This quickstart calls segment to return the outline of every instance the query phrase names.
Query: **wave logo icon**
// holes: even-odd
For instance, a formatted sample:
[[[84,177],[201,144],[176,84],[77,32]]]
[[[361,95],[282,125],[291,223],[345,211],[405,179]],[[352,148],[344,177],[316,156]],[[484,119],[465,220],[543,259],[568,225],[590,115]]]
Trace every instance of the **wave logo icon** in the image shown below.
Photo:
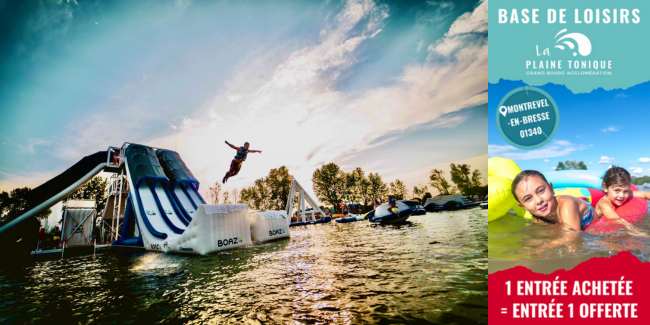
[[[558,39],[556,38],[567,31],[567,29],[563,29],[555,35],[557,45],[554,47],[561,50],[565,50],[565,46],[572,50],[576,50],[577,52],[573,52],[573,56],[577,56],[578,52],[582,56],[587,56],[591,53],[592,47],[590,40],[583,34],[579,33],[571,33],[565,34]]]

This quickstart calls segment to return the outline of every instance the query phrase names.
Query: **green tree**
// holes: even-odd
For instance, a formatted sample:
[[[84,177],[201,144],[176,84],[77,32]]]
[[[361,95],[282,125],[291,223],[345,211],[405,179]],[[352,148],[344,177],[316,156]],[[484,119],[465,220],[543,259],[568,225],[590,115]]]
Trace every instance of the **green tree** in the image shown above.
[[[286,200],[290,193],[291,187],[294,177],[289,174],[289,169],[285,166],[281,166],[280,168],[272,169],[267,177],[263,181],[268,189],[270,197],[269,198],[269,209],[274,210],[284,210],[286,207]]]
[[[107,195],[108,185],[109,180],[100,176],[96,176],[88,182],[76,190],[70,195],[62,201],[65,206],[68,200],[94,200],[96,208],[98,215],[102,215],[105,207]]]
[[[19,217],[24,212],[24,209],[31,205],[26,199],[27,195],[31,190],[28,186],[23,188],[17,188],[8,193],[3,191],[0,195],[0,225],[3,225]],[[46,209],[36,214],[36,218],[41,219],[45,219],[52,213],[51,209]]]
[[[640,177],[632,176],[631,179],[632,179],[632,183],[636,185],[642,185],[646,183],[650,183],[650,176],[644,176]]]
[[[363,200],[363,193],[365,190],[363,187],[365,177],[365,173],[359,166],[356,169],[349,173],[345,173],[345,180],[346,188],[344,198],[348,200],[352,203],[361,203]]]
[[[573,160],[567,160],[563,163],[564,162],[559,162],[556,168],[556,171],[567,170],[587,170],[587,167],[585,163],[581,161],[580,162]]]
[[[455,184],[461,194],[466,195],[465,192],[472,186],[470,177],[471,169],[470,165],[466,164],[458,164],[450,163],[451,171],[451,176],[452,180]]]
[[[421,204],[422,202],[423,206],[426,202],[427,200],[428,199],[433,197],[431,193],[430,192],[425,192],[423,195]]]
[[[326,202],[336,208],[343,200],[346,194],[347,189],[346,184],[346,178],[339,166],[334,163],[329,163],[316,170],[313,174],[312,179],[315,194],[321,202]]]
[[[483,178],[481,172],[476,168],[472,173],[471,182],[470,180],[471,186],[465,191],[464,195],[471,196],[477,195],[481,198],[487,194],[487,188],[488,190],[487,184],[483,183]]]
[[[371,185],[362,168],[358,167],[351,172],[346,174],[346,194],[345,199],[349,200],[351,203],[362,204],[365,212],[371,204],[373,199]]]
[[[472,187],[480,187],[484,185],[483,181],[483,177],[481,173],[478,169],[475,169],[472,174],[471,181]]]
[[[423,195],[427,192],[428,188],[426,184],[422,184],[418,186],[414,186],[413,193],[413,195],[417,198],[418,198],[422,199]]]
[[[369,173],[368,177],[369,189],[368,195],[373,199],[376,197],[382,202],[386,201],[388,193],[388,187],[383,181],[381,176],[377,173]]]
[[[233,199],[233,204],[238,204],[239,193],[238,193],[237,189],[233,189],[232,192],[231,196]]]
[[[219,204],[219,197],[221,190],[221,183],[218,181],[216,181],[213,186],[209,187],[208,193],[209,195],[208,199],[208,203],[213,204]]]
[[[255,209],[252,202],[254,201],[254,192],[252,189],[248,188],[244,188],[243,190],[242,188],[239,194],[239,202],[242,204],[247,204],[251,209]]]
[[[397,179],[395,182],[391,182],[390,185],[390,192],[394,199],[398,200],[402,200],[407,198],[408,194],[408,190],[404,184],[401,180]]]
[[[242,204],[248,204],[252,209],[261,210],[284,210],[286,207],[286,200],[290,193],[291,185],[294,179],[285,166],[281,166],[280,168],[272,169],[266,177],[256,180],[253,186],[242,189],[239,195],[239,202]]]
[[[433,188],[437,189],[440,195],[446,195],[453,194],[453,188],[451,184],[447,180],[445,177],[445,172],[437,169],[432,169],[430,176],[430,184]]]
[[[365,178],[365,175],[361,181],[361,186],[360,184],[361,190],[361,202],[363,203],[364,211],[368,211],[370,206],[373,204],[373,194],[370,180],[366,177]]]

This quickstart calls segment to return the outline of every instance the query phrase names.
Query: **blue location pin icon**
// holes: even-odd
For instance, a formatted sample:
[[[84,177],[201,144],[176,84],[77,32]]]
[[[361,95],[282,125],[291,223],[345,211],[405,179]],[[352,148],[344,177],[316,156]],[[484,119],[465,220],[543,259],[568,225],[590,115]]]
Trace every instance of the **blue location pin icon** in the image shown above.
[[[507,113],[507,108],[505,106],[502,106],[499,108],[499,112],[505,117]]]

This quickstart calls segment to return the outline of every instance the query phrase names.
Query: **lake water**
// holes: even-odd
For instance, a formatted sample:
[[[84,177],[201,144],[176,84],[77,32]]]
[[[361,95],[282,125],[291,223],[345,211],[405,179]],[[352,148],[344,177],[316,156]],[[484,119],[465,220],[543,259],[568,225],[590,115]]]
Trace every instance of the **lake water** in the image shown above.
[[[538,273],[550,273],[559,269],[570,269],[580,263],[593,257],[607,257],[620,251],[629,251],[643,261],[650,261],[650,208],[647,214],[632,221],[632,231],[617,225],[607,219],[599,220],[599,226],[609,226],[613,231],[607,233],[588,228],[586,232],[580,232],[576,239],[573,231],[565,229],[558,225],[535,224],[530,220],[519,217],[512,213],[488,223],[489,273],[510,268],[520,264]],[[650,190],[646,188],[639,188],[643,190]]]
[[[208,256],[181,256],[152,253],[128,253],[106,252],[95,256],[84,256],[44,261],[29,261],[21,264],[5,261],[0,268],[0,323],[45,323],[50,324],[91,323],[201,323],[258,324],[281,323],[304,324],[472,323],[487,324],[488,293],[487,210],[473,209],[411,217],[408,224],[396,226],[382,226],[361,222],[342,224],[334,223],[291,228],[292,239],[261,244]]]

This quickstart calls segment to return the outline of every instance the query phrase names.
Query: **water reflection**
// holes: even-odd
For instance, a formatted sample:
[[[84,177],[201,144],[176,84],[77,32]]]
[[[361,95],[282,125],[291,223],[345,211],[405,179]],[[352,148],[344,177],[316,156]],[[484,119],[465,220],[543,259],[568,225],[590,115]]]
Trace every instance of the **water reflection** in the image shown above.
[[[206,323],[292,323],[299,324],[331,323],[338,324],[389,323],[487,323],[487,210],[472,210],[431,214],[411,218],[408,224],[397,226],[380,226],[364,223],[314,225],[292,229],[292,238],[223,252],[210,256],[181,256],[152,253],[108,253],[57,260],[32,262],[24,266],[0,266],[0,322],[29,323],[124,323],[182,322],[191,324]]]
[[[649,261],[647,254],[650,250],[650,212],[632,222],[634,228],[626,228],[613,221],[601,218],[595,226],[577,234],[558,225],[537,224],[512,214],[503,217],[489,223],[488,227],[489,237],[488,243],[490,260],[488,265],[490,273],[520,265],[525,266],[536,272],[549,273],[559,269],[570,269],[589,258],[610,256],[620,251],[629,251],[636,255],[643,261]]]

